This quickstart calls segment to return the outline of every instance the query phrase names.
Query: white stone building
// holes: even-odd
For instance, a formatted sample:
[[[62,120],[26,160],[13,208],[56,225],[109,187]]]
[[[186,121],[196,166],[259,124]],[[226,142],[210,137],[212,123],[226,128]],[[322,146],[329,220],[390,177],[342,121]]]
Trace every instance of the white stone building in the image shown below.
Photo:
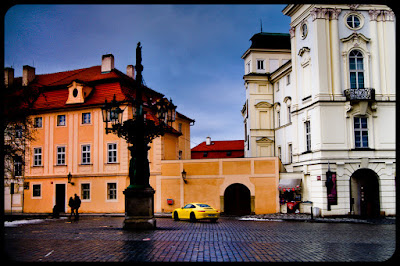
[[[268,111],[273,113],[271,145],[275,147],[275,151],[268,154],[254,153],[257,148],[257,142],[249,142],[249,148],[246,157],[263,156],[279,156],[282,163],[281,179],[301,179],[301,201],[313,201],[313,206],[319,209],[322,216],[352,214],[370,217],[395,214],[395,89],[395,15],[389,7],[382,5],[290,5],[285,7],[283,14],[290,16],[291,60],[273,72],[266,74],[267,88],[273,94],[257,101],[274,106]],[[257,124],[257,111],[252,93],[246,93],[246,104],[242,111],[247,131],[252,131]],[[245,86],[257,91],[259,84],[248,80],[245,68]],[[300,211],[311,212],[308,204],[300,204]],[[333,175],[333,181],[327,179],[328,169]],[[248,123],[249,117],[253,119],[253,124]],[[261,125],[272,123],[263,121]]]

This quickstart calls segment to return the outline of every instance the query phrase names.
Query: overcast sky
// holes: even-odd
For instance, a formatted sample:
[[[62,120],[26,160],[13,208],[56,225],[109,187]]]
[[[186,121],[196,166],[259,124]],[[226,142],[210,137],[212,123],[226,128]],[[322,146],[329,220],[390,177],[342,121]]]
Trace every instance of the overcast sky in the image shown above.
[[[111,53],[115,58],[115,67],[124,73],[128,64],[135,65],[135,51],[137,42],[141,41],[144,70],[143,75],[146,85],[172,99],[179,112],[195,120],[195,125],[191,127],[191,148],[201,143],[208,135],[214,140],[233,140],[244,139],[243,119],[240,112],[245,101],[245,92],[243,80],[244,68],[242,56],[251,45],[250,38],[260,31],[260,19],[265,32],[289,33],[290,18],[281,13],[285,5],[18,5],[9,9],[5,17],[5,47],[4,65],[15,69],[15,76],[22,76],[22,65],[34,65],[37,74],[51,73],[88,67],[101,64],[101,55]]]

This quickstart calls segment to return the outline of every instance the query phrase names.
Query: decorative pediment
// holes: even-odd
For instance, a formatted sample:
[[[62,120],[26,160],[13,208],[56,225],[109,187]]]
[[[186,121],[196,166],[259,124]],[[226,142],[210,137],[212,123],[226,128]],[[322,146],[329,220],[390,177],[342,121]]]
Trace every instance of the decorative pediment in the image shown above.
[[[88,86],[83,82],[78,80],[74,80],[68,87],[69,93],[68,98],[66,104],[72,104],[83,103],[85,102],[85,98],[87,98],[92,91],[93,87]]]
[[[260,139],[256,140],[256,143],[259,144],[271,144],[275,142],[271,139],[267,137],[261,137]]]
[[[298,53],[299,56],[303,56],[304,53],[309,52],[310,52],[310,48],[306,47],[304,47],[300,49]]]
[[[291,97],[290,96],[286,96],[283,101],[284,102],[288,105],[292,104],[291,103]]]
[[[260,101],[262,102],[259,102],[256,104],[255,105],[256,108],[272,108],[273,106],[273,105],[265,101]]]
[[[298,55],[301,56],[301,64],[303,67],[307,66],[310,62],[311,61],[310,48],[306,47],[304,47],[299,50]]]
[[[350,42],[354,44],[354,46],[356,46],[360,45],[361,42],[367,43],[370,42],[371,39],[364,36],[363,34],[359,33],[352,33],[352,34],[345,38],[340,39],[341,41],[341,42],[345,43]],[[357,44],[359,45],[356,45]]]

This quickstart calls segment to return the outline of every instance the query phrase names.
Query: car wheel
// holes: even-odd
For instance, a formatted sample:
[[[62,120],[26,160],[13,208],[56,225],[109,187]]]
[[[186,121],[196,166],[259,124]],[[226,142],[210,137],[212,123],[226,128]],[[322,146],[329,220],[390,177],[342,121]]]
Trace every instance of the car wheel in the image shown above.
[[[196,218],[194,213],[192,212],[190,215],[190,222],[196,222]]]
[[[215,219],[211,219],[209,220],[213,223],[217,222],[218,219],[213,218]]]
[[[179,217],[177,212],[174,212],[174,219],[175,221],[179,221]]]

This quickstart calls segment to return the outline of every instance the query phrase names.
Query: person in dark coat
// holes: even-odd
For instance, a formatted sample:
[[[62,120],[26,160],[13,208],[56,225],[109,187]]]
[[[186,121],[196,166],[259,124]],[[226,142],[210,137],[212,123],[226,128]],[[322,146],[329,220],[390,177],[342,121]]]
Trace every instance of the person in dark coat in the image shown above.
[[[70,220],[72,217],[72,215],[76,216],[75,213],[75,202],[73,198],[74,197],[70,197],[69,199],[69,203],[68,204],[71,209]]]
[[[81,199],[80,201],[79,195],[78,197],[76,193],[74,198],[75,212],[75,218],[76,220],[79,219],[79,214],[78,210],[81,204]]]

